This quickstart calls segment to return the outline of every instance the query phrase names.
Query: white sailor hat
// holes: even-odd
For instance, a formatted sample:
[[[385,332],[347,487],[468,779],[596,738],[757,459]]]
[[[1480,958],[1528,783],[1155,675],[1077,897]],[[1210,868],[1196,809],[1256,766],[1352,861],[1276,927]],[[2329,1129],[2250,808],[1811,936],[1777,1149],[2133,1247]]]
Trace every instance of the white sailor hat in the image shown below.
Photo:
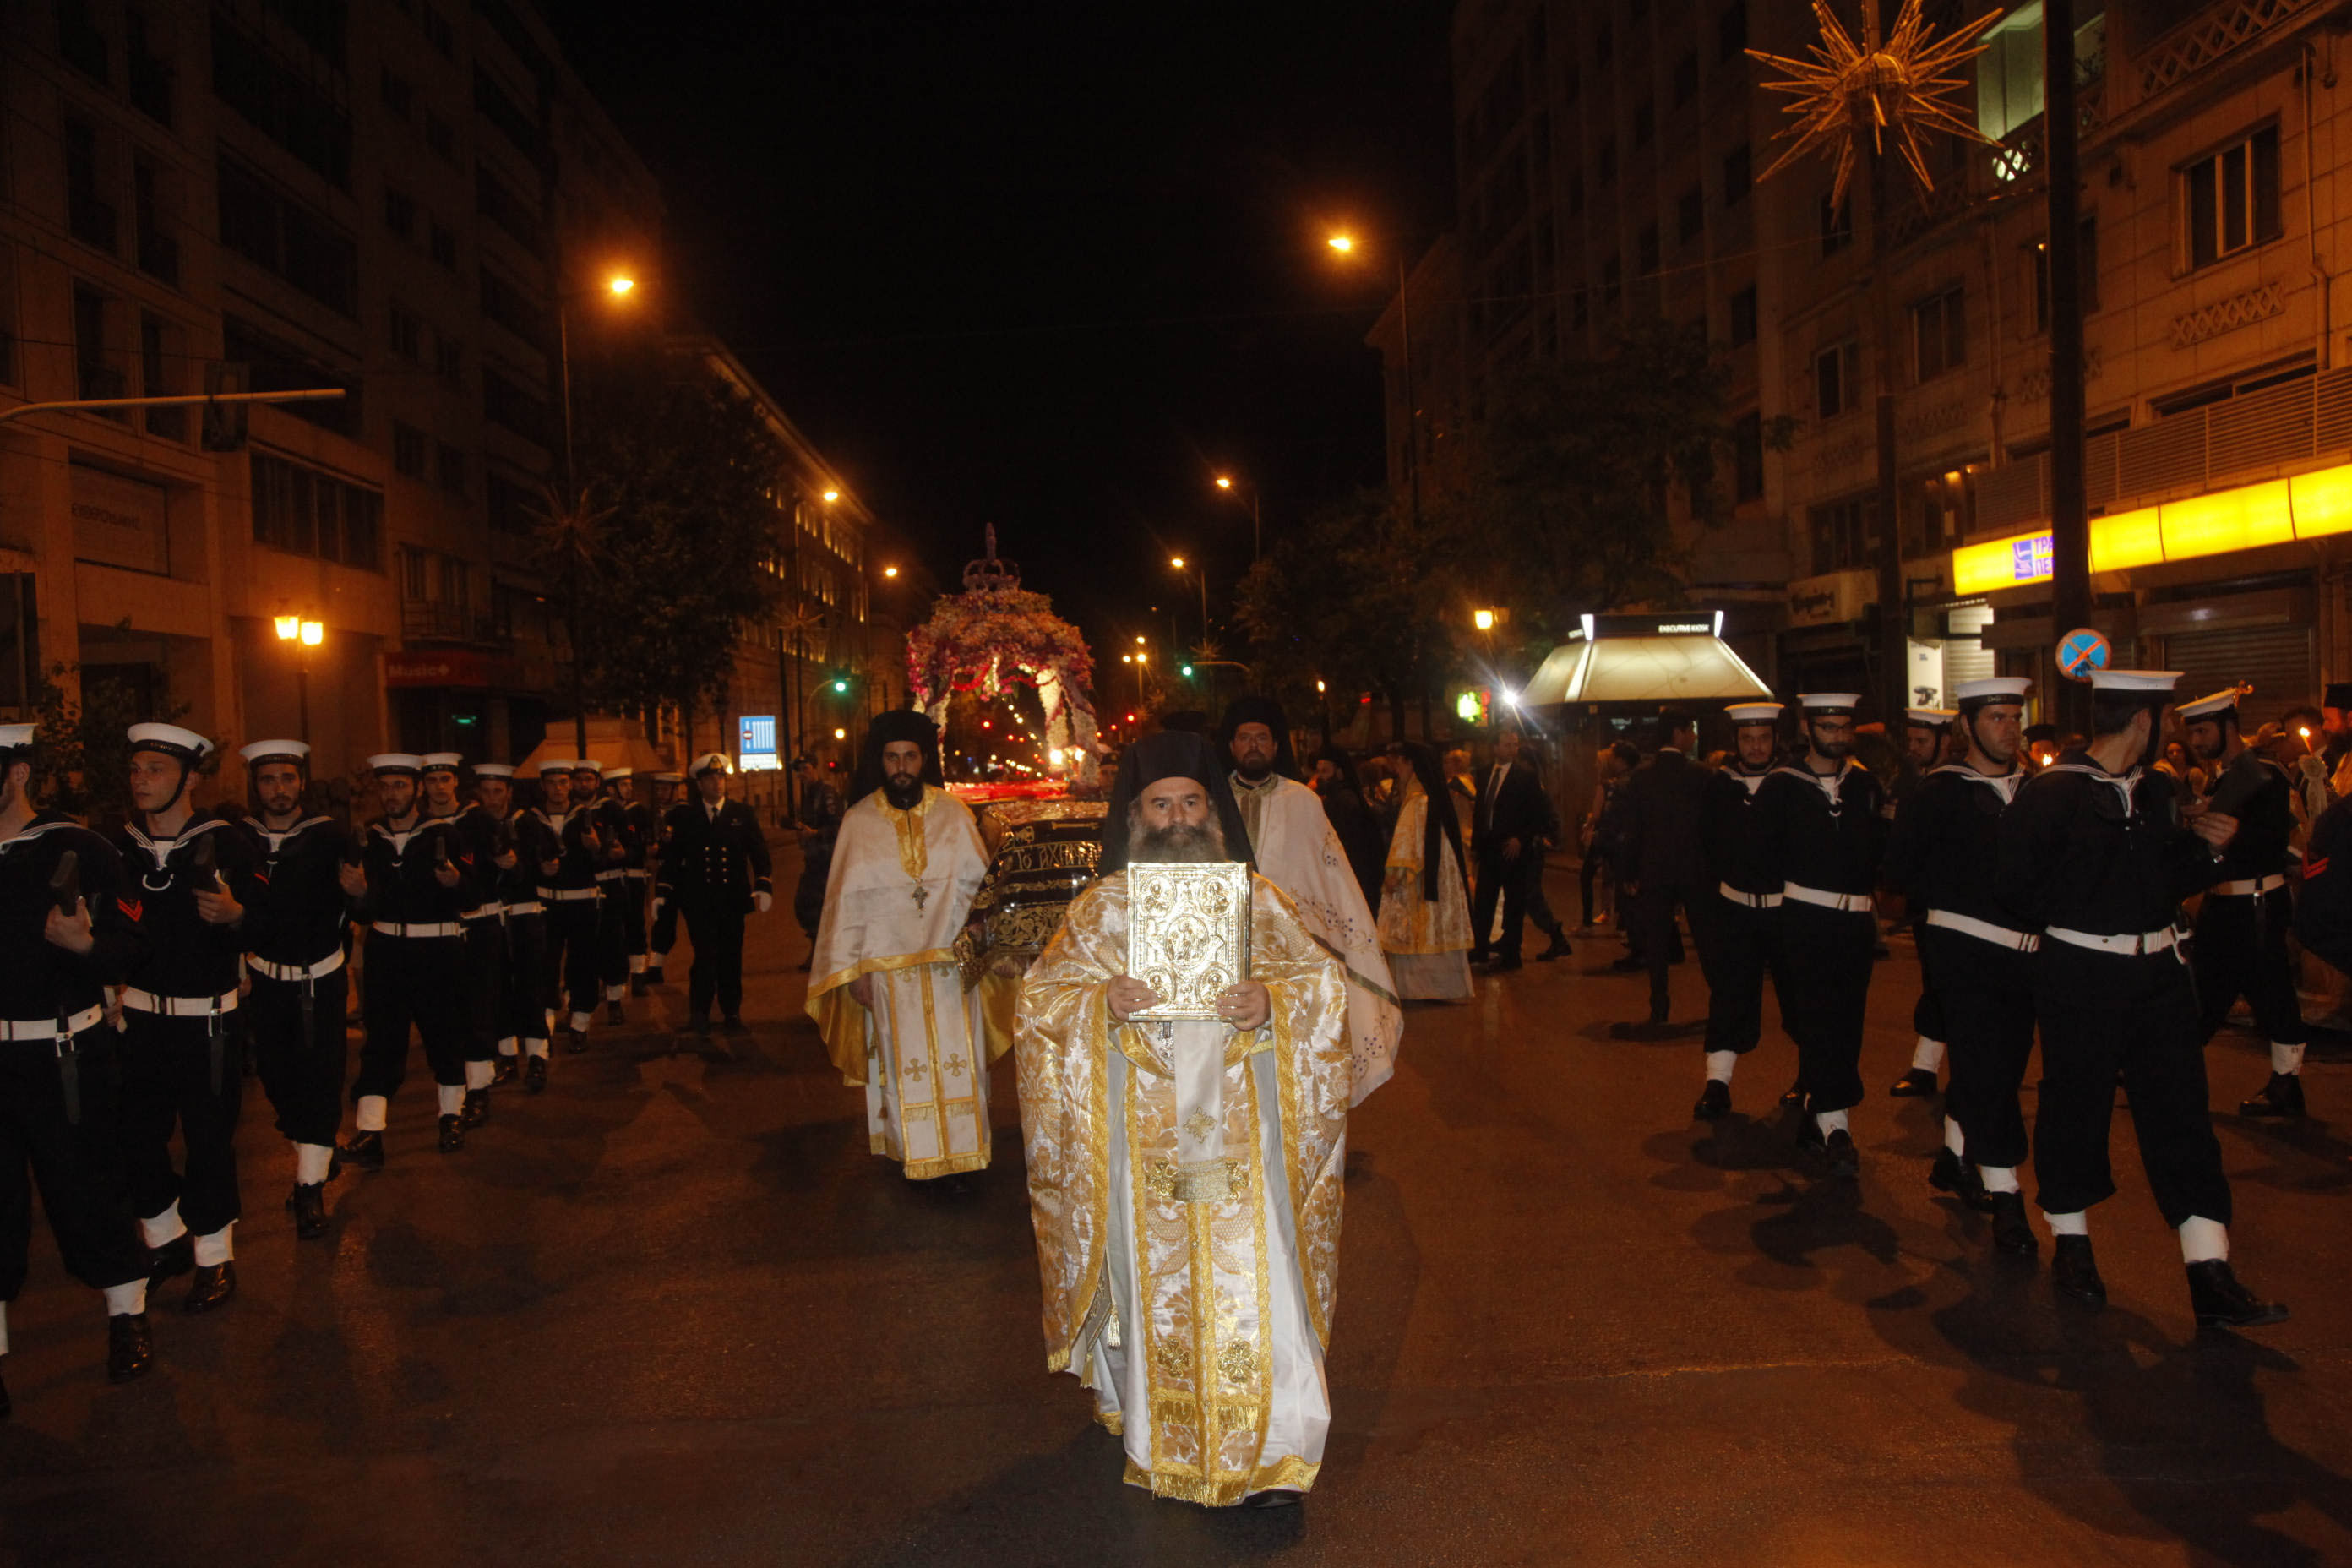
[[[0,751],[27,748],[34,744],[37,726],[28,722],[0,724]]]
[[[414,753],[382,753],[370,756],[367,765],[372,772],[378,774],[418,774],[423,767],[423,759]]]
[[[1752,701],[1731,704],[1727,707],[1726,713],[1735,727],[1762,724],[1776,724],[1784,710],[1784,704],[1773,701]]]
[[[558,757],[551,757],[542,761],[538,770],[541,777],[551,773],[562,773],[569,774],[582,764],[575,759]]]
[[[2090,679],[2095,694],[2114,695],[2158,700],[2169,698],[2183,672],[2170,671],[2108,668],[2092,671]]]
[[[2177,711],[2185,721],[2217,721],[2226,715],[2233,715],[2241,697],[2251,690],[2250,686],[2237,685],[2178,706]]]
[[[684,775],[677,772],[670,771],[656,772],[649,776],[656,783],[677,784],[684,782]]]
[[[1860,694],[1848,692],[1824,692],[1821,693],[1799,693],[1798,703],[1810,714],[1823,716],[1852,714],[1859,704]]]
[[[303,742],[289,739],[275,739],[254,742],[239,749],[239,755],[250,768],[266,763],[283,762],[292,763],[307,768],[311,748]]]
[[[573,759],[570,764],[571,771],[574,773],[585,772],[602,775],[604,771],[603,765],[600,762],[591,759]]]
[[[517,770],[510,764],[491,763],[477,763],[473,770],[478,780],[484,778],[512,779]]]
[[[1958,716],[1957,710],[1919,707],[1906,709],[1906,720],[1909,724],[1916,727],[1941,728],[1949,726]]]
[[[1954,700],[1964,710],[1973,703],[2021,703],[2032,683],[2029,679],[2021,677],[1995,677],[1958,681],[1954,687]]]
[[[149,721],[131,725],[126,731],[132,751],[152,751],[173,756],[191,765],[202,762],[214,749],[212,742],[192,731],[172,724]]]
[[[463,767],[462,754],[453,752],[438,752],[424,754],[420,759],[422,772],[446,772],[455,774]]]
[[[622,765],[604,771],[602,776],[608,781],[616,780],[625,780],[634,778],[634,767],[629,765]]]
[[[716,752],[699,756],[692,764],[691,773],[696,778],[709,772],[730,773],[731,770],[724,755]]]

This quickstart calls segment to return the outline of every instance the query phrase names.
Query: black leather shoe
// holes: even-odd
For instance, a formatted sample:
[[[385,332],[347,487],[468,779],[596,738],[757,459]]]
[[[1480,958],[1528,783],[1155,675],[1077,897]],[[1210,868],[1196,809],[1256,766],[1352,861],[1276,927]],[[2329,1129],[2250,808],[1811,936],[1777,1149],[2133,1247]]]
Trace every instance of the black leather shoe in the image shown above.
[[[1545,950],[1537,956],[1538,962],[1549,963],[1572,954],[1572,947],[1564,933],[1553,935]]]
[[[122,1383],[145,1374],[152,1368],[153,1357],[147,1314],[143,1312],[110,1315],[108,1321],[109,1332],[108,1375],[110,1382]]]
[[[1670,1005],[1664,1002],[1654,1001],[1649,1011],[1647,1022],[1653,1026],[1664,1026],[1670,1021]]]
[[[2242,1327],[2260,1326],[2285,1321],[2289,1315],[2286,1306],[2262,1301],[2238,1280],[2227,1261],[2216,1259],[2189,1264],[2187,1268],[2194,1313],[2199,1327]]]
[[[649,963],[643,974],[649,988],[665,984],[665,966],[659,963]]]
[[[462,1151],[465,1145],[465,1130],[461,1117],[457,1115],[444,1115],[438,1118],[438,1152],[448,1153]]]
[[[609,1026],[621,1027],[625,1022],[625,1016],[622,1002],[616,999],[608,1001],[606,1011],[606,1020]]]
[[[1489,973],[1500,973],[1519,971],[1523,966],[1523,961],[1518,955],[1504,956],[1499,955],[1489,961],[1486,970]],[[1256,1495],[1273,1495],[1261,1493]]]
[[[323,1184],[298,1184],[289,1196],[289,1206],[293,1213],[297,1237],[303,1239],[317,1238],[325,1233],[327,1226],[323,1199]]]
[[[1694,1119],[1708,1121],[1718,1120],[1729,1114],[1732,1106],[1727,1083],[1721,1080],[1710,1079],[1706,1081],[1701,1094],[1694,1108]]]
[[[1961,1158],[1948,1146],[1939,1150],[1930,1169],[1928,1179],[1932,1187],[1958,1197],[1968,1206],[1979,1212],[1992,1212],[1990,1199],[1974,1165]]]
[[[190,1289],[183,1303],[184,1311],[192,1315],[207,1312],[226,1303],[236,1292],[236,1278],[233,1261],[213,1266],[197,1266]]]
[[[1843,1179],[1858,1177],[1859,1166],[1858,1152],[1848,1131],[1840,1127],[1830,1131],[1825,1139],[1822,1151],[1832,1176]]]
[[[2028,1220],[2021,1192],[1988,1193],[1993,1243],[2000,1253],[2029,1258],[2038,1252],[2038,1242]]]
[[[2096,1310],[2104,1308],[2107,1300],[2107,1291],[2097,1269],[2090,1238],[2086,1236],[2064,1235],[2054,1237],[2051,1273],[2053,1289],[2057,1295]]]
[[[641,997],[647,994],[648,987],[646,976],[642,971],[631,975],[629,984],[630,995]]]
[[[1915,1067],[1906,1070],[1889,1089],[1890,1095],[1898,1098],[1927,1098],[1936,1096],[1939,1091],[1937,1076],[1935,1072]]]
[[[2284,1074],[2273,1072],[2262,1091],[2240,1103],[2239,1112],[2242,1116],[2263,1118],[2302,1118],[2306,1114],[2304,1091],[2299,1074]]]
[[[150,1248],[149,1285],[151,1289],[157,1288],[164,1281],[194,1269],[193,1237],[185,1231],[181,1236],[159,1247]]]
[[[1800,1079],[1791,1085],[1780,1098],[1779,1104],[1784,1108],[1801,1107],[1806,1098],[1807,1092],[1803,1081]]]
[[[487,1088],[467,1089],[458,1119],[464,1128],[470,1129],[479,1126],[487,1120],[489,1109],[489,1092]]]
[[[1239,1506],[1248,1509],[1270,1509],[1299,1506],[1302,1495],[1294,1490],[1277,1489],[1251,1493],[1244,1497]]]
[[[1626,954],[1612,961],[1609,966],[1610,973],[1645,973],[1647,965],[1645,962],[1631,954]]]
[[[565,1040],[565,1047],[570,1054],[582,1054],[586,1052],[590,1047],[586,1030],[580,1028],[567,1030]]]
[[[380,1171],[384,1166],[385,1159],[381,1132],[373,1131],[358,1131],[339,1148],[338,1154],[342,1163],[361,1169]]]
[[[523,1073],[523,1086],[526,1094],[538,1095],[546,1089],[548,1071],[547,1058],[534,1054],[527,1059]]]
[[[1797,1131],[1797,1147],[1801,1155],[1819,1155],[1826,1152],[1826,1140],[1817,1122],[1809,1113],[1800,1116]]]
[[[500,1055],[496,1059],[491,1080],[491,1087],[499,1087],[515,1081],[519,1076],[518,1061],[515,1056]]]
[[[729,1013],[723,1016],[721,1026],[724,1032],[731,1036],[740,1036],[749,1032],[740,1014]]]

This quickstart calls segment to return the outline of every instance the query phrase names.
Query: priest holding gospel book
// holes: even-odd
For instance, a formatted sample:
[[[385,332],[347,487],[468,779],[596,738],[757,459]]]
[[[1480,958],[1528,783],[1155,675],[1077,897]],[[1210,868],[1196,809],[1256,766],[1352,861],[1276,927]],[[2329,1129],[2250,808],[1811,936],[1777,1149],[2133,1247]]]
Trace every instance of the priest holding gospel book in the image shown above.
[[[1323,1363],[1335,1292],[1350,1067],[1346,974],[1273,882],[1246,869],[1249,841],[1221,758],[1202,736],[1163,731],[1127,750],[1103,825],[1102,879],[1077,897],[1021,990],[1015,1048],[1050,1371],[1072,1371],[1095,1394],[1097,1419],[1124,1441],[1129,1483],[1209,1506],[1292,1503],[1314,1483],[1330,1417]]]

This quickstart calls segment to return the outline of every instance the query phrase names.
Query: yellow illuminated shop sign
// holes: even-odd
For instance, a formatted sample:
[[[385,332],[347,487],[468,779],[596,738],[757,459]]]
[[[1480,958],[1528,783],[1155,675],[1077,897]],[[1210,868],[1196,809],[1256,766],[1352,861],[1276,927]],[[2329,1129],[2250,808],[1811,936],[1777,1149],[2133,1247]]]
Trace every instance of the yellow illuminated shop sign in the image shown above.
[[[2091,520],[2091,569],[2095,572],[2116,571],[2352,531],[2352,464],[2287,479],[2233,489]],[[2048,581],[2055,570],[2051,532],[2046,529],[2032,534],[1958,547],[1953,552],[1954,591],[1964,595]]]

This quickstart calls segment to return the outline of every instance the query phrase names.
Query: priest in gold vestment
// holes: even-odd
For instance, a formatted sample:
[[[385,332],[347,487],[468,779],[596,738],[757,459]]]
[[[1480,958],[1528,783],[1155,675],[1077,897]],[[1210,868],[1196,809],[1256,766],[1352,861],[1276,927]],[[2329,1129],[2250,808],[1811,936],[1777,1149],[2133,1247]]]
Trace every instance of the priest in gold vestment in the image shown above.
[[[871,1152],[900,1162],[909,1180],[953,1177],[986,1167],[991,1159],[988,1063],[979,996],[969,989],[953,949],[988,863],[971,810],[941,786],[936,730],[925,715],[908,710],[880,714],[869,728],[851,804],[841,822],[815,944],[806,1005],[846,1084],[865,1087]]]
[[[1473,994],[1468,958],[1473,938],[1458,819],[1452,807],[1440,763],[1427,745],[1408,742],[1395,748],[1410,766],[1387,858],[1378,922],[1381,942],[1400,999],[1465,1001]]]
[[[1330,1417],[1324,1363],[1336,1285],[1346,1124],[1351,1085],[1346,972],[1268,879],[1252,875],[1246,978],[1216,996],[1213,1020],[1150,1022],[1131,1017],[1159,1002],[1151,986],[1127,973],[1129,863],[1245,859],[1249,843],[1217,752],[1199,735],[1166,731],[1128,749],[1104,823],[1103,879],[1079,896],[1024,982],[1015,1046],[1033,1215],[1040,1256],[1049,1371],[1070,1371],[1094,1394],[1097,1417],[1124,1442],[1128,1480],[1160,1495],[1213,1506],[1293,1503],[1316,1479]]]

